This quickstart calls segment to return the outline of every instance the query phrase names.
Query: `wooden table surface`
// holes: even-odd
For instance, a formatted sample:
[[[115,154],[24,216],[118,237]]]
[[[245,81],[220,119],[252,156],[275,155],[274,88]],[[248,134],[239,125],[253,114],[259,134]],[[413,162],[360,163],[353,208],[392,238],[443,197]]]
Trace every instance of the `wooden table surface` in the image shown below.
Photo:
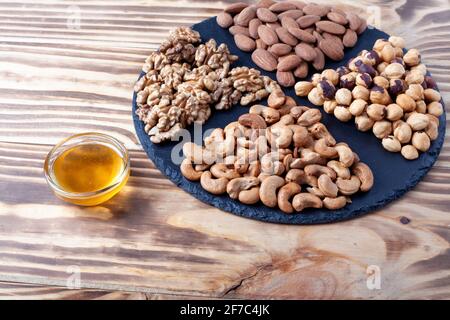
[[[352,221],[318,226],[289,226],[264,223],[237,217],[202,203],[176,187],[155,168],[138,143],[130,116],[132,88],[145,58],[175,26],[186,26],[217,14],[229,1],[80,0],[76,1],[32,0],[2,1],[0,8],[0,298],[126,298],[139,299],[184,298],[389,298],[427,298],[450,299],[450,142],[448,138],[434,167],[416,188],[384,209]],[[131,151],[132,176],[123,191],[106,204],[89,208],[68,205],[57,199],[46,185],[42,170],[44,158],[52,146],[64,137],[87,130],[110,134],[123,141]],[[375,1],[341,2],[345,6],[352,2],[356,11],[373,19],[383,31],[405,37],[408,46],[420,49],[424,60],[437,81],[449,111],[450,103],[450,8],[448,0],[416,1]],[[380,288],[371,286],[379,274]]]

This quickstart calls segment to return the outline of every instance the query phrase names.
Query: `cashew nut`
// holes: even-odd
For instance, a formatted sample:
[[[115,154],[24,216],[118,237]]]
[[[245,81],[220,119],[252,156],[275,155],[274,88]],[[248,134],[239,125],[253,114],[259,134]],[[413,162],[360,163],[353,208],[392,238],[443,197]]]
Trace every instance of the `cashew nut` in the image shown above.
[[[222,177],[226,178],[230,180],[240,177],[240,174],[233,169],[235,168],[229,168],[226,164],[222,163],[218,163],[211,166],[210,171],[215,178],[222,178]]]
[[[347,145],[340,143],[335,146],[335,148],[339,156],[339,161],[346,167],[350,167],[353,163],[355,159],[353,152]]]
[[[251,188],[259,185],[259,179],[255,177],[240,177],[232,180],[227,184],[226,190],[229,195],[232,199],[238,199],[240,192],[244,190],[248,190]]]
[[[212,152],[208,150],[206,150],[202,147],[196,144],[191,142],[186,142],[183,146],[182,150],[187,159],[189,159],[192,163],[197,164],[211,164],[215,162],[216,158]]]
[[[272,135],[271,137],[271,141],[274,142],[276,147],[279,148],[286,148],[290,145],[292,140],[293,134],[292,130],[287,126],[275,126],[277,127],[272,127],[269,129]],[[274,141],[272,140],[275,135],[275,139]]]
[[[260,198],[263,203],[264,204],[269,207],[275,207],[277,204],[277,196],[276,191],[285,184],[285,180],[282,177],[278,176],[271,176],[266,178],[261,182],[260,191]]]
[[[338,155],[337,151],[333,146],[333,145],[328,142],[325,138],[320,138],[322,139],[317,140],[314,145],[314,151],[326,158],[333,158],[337,156]]]
[[[335,171],[338,177],[345,179],[349,179],[351,175],[350,172],[349,168],[345,167],[341,162],[334,160],[332,160],[327,163],[327,166]]]
[[[259,192],[260,188],[258,187],[254,187],[248,190],[244,190],[239,193],[239,198],[238,196],[239,201],[245,204],[253,204],[257,203],[260,199]]]
[[[318,186],[320,190],[327,197],[336,198],[339,190],[337,186],[336,185],[327,174],[322,174],[318,179]]]
[[[290,202],[289,201],[292,196],[301,192],[301,186],[296,183],[292,182],[291,182],[281,187],[278,193],[278,206],[283,212],[288,213],[292,213],[294,210]]]
[[[330,168],[325,166],[315,164],[311,164],[304,167],[304,170],[307,175],[312,176],[318,177],[323,174],[329,175],[328,176],[332,179],[330,180],[335,180],[336,178],[336,172]]]
[[[346,179],[338,178],[337,177],[336,184],[340,192],[344,195],[351,195],[355,193],[359,190],[361,183],[358,177],[354,175],[349,179]]]
[[[292,139],[295,147],[302,147],[307,145],[310,144],[312,139],[307,129],[304,127],[297,125],[293,125],[290,127],[293,132],[293,134]]]
[[[307,208],[322,208],[322,201],[320,198],[313,194],[309,193],[300,193],[296,195],[295,195],[292,202],[292,205],[295,210],[299,212],[302,211]]]
[[[202,187],[207,191],[213,194],[218,195],[222,194],[226,192],[226,188],[229,181],[228,179],[223,177],[221,178],[216,179],[212,178],[212,175],[210,171],[206,171],[201,175],[200,182]]]
[[[265,129],[267,126],[265,120],[260,116],[256,114],[244,114],[240,116],[238,120],[239,124],[243,125],[243,126],[252,128],[253,129]]]
[[[299,169],[290,169],[287,173],[285,177],[285,180],[288,182],[294,182],[300,185],[305,184],[306,180],[305,173],[303,170]]]
[[[374,177],[372,172],[368,165],[362,162],[357,162],[359,163],[354,164],[352,168],[352,173],[361,181],[360,190],[364,192],[365,192],[369,191],[372,187],[374,183]]]
[[[258,177],[258,176],[261,172],[261,165],[259,161],[254,161],[250,163],[247,172],[243,175],[246,176],[251,176]]]
[[[315,195],[322,199],[322,198],[326,197],[325,196],[321,190],[317,187],[308,187],[306,190],[310,193]]]
[[[301,114],[301,115],[298,119],[297,123],[300,125],[307,127],[312,125],[320,121],[322,116],[322,115],[319,109],[310,109]]]
[[[323,123],[319,122],[315,124],[308,128],[308,130],[312,135],[315,139],[320,139],[324,138],[328,143],[328,144],[333,146],[336,144],[336,140],[334,138]]]
[[[324,207],[331,210],[335,210],[343,208],[347,203],[347,198],[344,196],[338,196],[340,197],[333,198],[327,197],[323,199],[323,203]]]
[[[260,105],[255,105],[250,108],[249,113],[251,114],[255,114],[259,115],[263,117],[266,123],[270,125],[279,121],[280,117],[280,113],[278,110]]]
[[[186,159],[183,160],[180,166],[180,170],[183,176],[187,179],[192,181],[196,181],[200,180],[201,174],[202,176],[203,171],[196,171],[193,167],[190,160],[186,158]]]

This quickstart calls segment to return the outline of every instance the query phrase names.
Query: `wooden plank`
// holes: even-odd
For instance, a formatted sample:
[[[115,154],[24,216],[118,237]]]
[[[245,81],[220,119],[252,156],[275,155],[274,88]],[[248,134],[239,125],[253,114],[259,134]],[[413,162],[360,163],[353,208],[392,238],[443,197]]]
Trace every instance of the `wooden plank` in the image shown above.
[[[448,281],[450,202],[448,195],[450,170],[449,159],[439,161],[422,183],[399,201],[378,212],[353,221],[321,226],[287,226],[264,223],[240,218],[205,205],[174,186],[157,171],[142,151],[132,151],[132,174],[128,184],[121,193],[106,204],[91,208],[85,208],[68,205],[54,197],[45,184],[42,171],[43,159],[50,146],[7,143],[0,144],[0,281],[27,282],[44,285],[65,286],[73,268],[80,268],[81,288],[111,291],[135,291],[156,294],[243,298],[392,298],[449,297],[450,285]],[[369,265],[380,266],[382,278],[382,290],[368,290],[366,270]],[[412,221],[405,225],[399,220],[404,216]]]

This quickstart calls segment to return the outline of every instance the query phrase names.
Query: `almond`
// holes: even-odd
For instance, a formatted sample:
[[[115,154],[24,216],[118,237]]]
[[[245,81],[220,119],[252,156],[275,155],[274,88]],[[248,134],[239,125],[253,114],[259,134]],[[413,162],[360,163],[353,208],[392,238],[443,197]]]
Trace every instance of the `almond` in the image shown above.
[[[269,27],[264,25],[260,25],[258,28],[258,34],[259,36],[268,46],[278,43],[278,37],[275,31],[270,28]]]
[[[256,48],[267,49],[268,46],[260,39],[257,39],[256,42]]]
[[[344,46],[340,37],[336,35],[325,32],[323,32],[322,35],[323,38],[329,40],[333,41],[333,42],[343,50],[344,50]]]
[[[276,74],[276,78],[278,82],[281,86],[288,87],[290,87],[294,85],[295,83],[295,79],[293,73],[290,71],[286,71],[286,72],[278,70]]]
[[[335,61],[338,61],[343,59],[344,55],[343,49],[337,45],[336,46],[336,42],[331,39],[324,39],[319,42],[319,47],[324,54],[331,59]]]
[[[345,33],[346,32],[346,28],[343,26],[334,22],[330,21],[319,21],[315,23],[316,27],[323,31],[333,34],[341,35]]]
[[[331,21],[337,23],[341,25],[346,25],[348,22],[347,18],[343,15],[337,12],[333,11],[334,12],[330,12],[327,14],[327,18]]]
[[[347,29],[346,32],[343,37],[342,41],[344,46],[347,47],[353,47],[356,43],[358,39],[357,34],[356,32],[350,29]]]
[[[232,14],[237,14],[241,12],[241,11],[247,7],[248,7],[248,5],[247,3],[239,2],[238,3],[234,3],[228,6],[223,10],[226,12]]]
[[[361,20],[356,14],[349,12],[351,13],[347,13],[347,17],[349,24],[349,28],[354,31],[357,31],[360,26],[362,21]]]
[[[277,22],[274,23],[265,23],[267,24],[265,25],[274,31],[278,28],[282,26]]]
[[[272,0],[260,0],[256,5],[257,8],[268,8],[276,2]]]
[[[296,6],[297,9],[302,10],[307,4],[305,2],[297,0],[293,0],[289,1],[286,1]]]
[[[316,38],[308,32],[298,28],[288,28],[288,32],[298,39],[304,42],[310,43],[314,43],[316,42]]]
[[[241,34],[248,36],[250,36],[249,29],[244,27],[238,26],[233,26],[229,28],[229,31],[232,35]]]
[[[315,59],[316,55],[316,53],[313,47],[305,43],[299,43],[295,48],[295,53],[301,58],[306,61],[312,61]]]
[[[320,16],[314,15],[304,15],[296,20],[296,21],[299,26],[299,27],[303,29],[313,25],[317,22],[320,21]]]
[[[270,52],[278,57],[287,55],[288,54],[292,51],[292,47],[291,46],[284,43],[279,43],[272,45],[269,50],[269,52]]]
[[[291,46],[293,46],[297,45],[298,41],[294,36],[290,34],[286,28],[281,27],[276,29],[276,33],[278,36],[278,37],[282,42]]]
[[[216,20],[218,25],[223,28],[228,28],[233,24],[233,20],[232,16],[228,13],[224,11],[223,10],[216,18]]]
[[[277,70],[280,71],[288,71],[292,70],[296,68],[301,64],[302,60],[301,58],[294,54],[292,54],[287,56],[280,60],[277,66]]]
[[[298,28],[298,24],[297,23],[293,18],[286,16],[280,20],[283,27],[287,29],[290,28]]]
[[[254,39],[258,39],[259,37],[258,33],[258,29],[259,27],[262,23],[258,18],[254,18],[249,22],[249,26],[248,28],[250,37],[251,37]]]
[[[255,50],[256,46],[256,44],[254,40],[247,36],[242,34],[237,34],[234,36],[234,40],[236,45],[239,49],[243,51],[248,52]]]
[[[237,25],[245,27],[247,27],[252,19],[256,17],[256,9],[253,7],[247,7],[240,12],[236,21]]]
[[[278,15],[278,18],[281,19],[284,17],[290,17],[294,19],[295,20],[299,18],[304,15],[302,11],[303,10],[288,10]]]
[[[273,12],[266,8],[259,8],[256,13],[258,18],[263,22],[276,22],[278,19],[277,15],[273,13]]]
[[[367,21],[363,19],[360,19],[361,21],[359,28],[356,31],[356,33],[359,35],[365,31],[367,27]]]
[[[318,47],[314,48],[316,55],[315,59],[313,60],[312,64],[315,69],[319,71],[323,69],[325,65],[325,57],[323,53]]]
[[[309,67],[307,62],[303,61],[302,61],[300,65],[294,70],[294,76],[298,78],[304,78],[308,75]]]
[[[255,64],[262,69],[266,71],[273,71],[276,69],[277,65],[277,60],[274,55],[273,55],[269,52],[267,50],[261,49],[256,49],[252,54],[252,59]]]
[[[285,11],[298,9],[297,6],[292,3],[288,2],[278,2],[269,7],[269,9],[273,12],[279,13]]]
[[[330,8],[323,6],[311,3],[311,4],[306,5],[302,10],[305,14],[310,15],[316,15],[321,17],[327,15],[327,14],[330,10]]]

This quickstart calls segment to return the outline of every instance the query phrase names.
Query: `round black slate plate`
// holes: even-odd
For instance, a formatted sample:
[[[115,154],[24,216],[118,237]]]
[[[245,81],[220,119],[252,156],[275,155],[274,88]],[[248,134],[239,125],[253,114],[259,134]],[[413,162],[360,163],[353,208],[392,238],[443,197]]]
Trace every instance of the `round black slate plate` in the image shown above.
[[[171,159],[172,148],[179,143],[173,142],[161,144],[153,144],[145,133],[143,124],[135,114],[136,106],[136,93],[133,98],[133,117],[136,133],[144,149],[157,168],[178,186],[200,200],[223,210],[241,216],[268,222],[291,224],[313,224],[334,222],[353,218],[380,208],[401,196],[416,185],[425,175],[435,162],[442,146],[445,134],[445,113],[440,118],[439,137],[432,144],[428,152],[420,155],[419,159],[412,161],[407,161],[398,153],[390,153],[383,149],[379,140],[370,132],[365,133],[357,131],[354,122],[344,123],[327,114],[322,111],[323,117],[322,121],[338,141],[344,141],[359,154],[361,160],[370,166],[375,176],[375,184],[371,191],[352,196],[352,203],[342,209],[334,211],[319,209],[310,209],[298,214],[287,215],[276,209],[269,208],[261,204],[251,206],[242,204],[229,198],[228,195],[216,196],[205,191],[198,183],[188,181],[181,175],[178,164],[173,163]],[[249,54],[240,51],[235,45],[231,34],[217,25],[214,17],[193,26],[201,35],[203,41],[213,38],[219,43],[226,43],[233,54],[239,55],[239,59],[235,66],[242,65],[257,68],[252,62]],[[234,106],[231,110],[214,112],[203,128],[203,130],[220,127],[222,128],[231,121],[235,121],[240,115],[248,111],[248,107]],[[364,49],[371,49],[376,39],[389,37],[386,33],[375,29],[367,29],[360,37],[357,45],[346,53],[343,61],[347,61]],[[285,89],[285,94],[292,97],[301,105],[313,106],[306,100],[297,97],[293,89]],[[328,62],[325,68],[336,68],[345,62],[332,63]],[[275,73],[263,72],[262,73],[275,79]],[[193,126],[189,130],[193,138]],[[200,145],[201,140],[194,140]]]

